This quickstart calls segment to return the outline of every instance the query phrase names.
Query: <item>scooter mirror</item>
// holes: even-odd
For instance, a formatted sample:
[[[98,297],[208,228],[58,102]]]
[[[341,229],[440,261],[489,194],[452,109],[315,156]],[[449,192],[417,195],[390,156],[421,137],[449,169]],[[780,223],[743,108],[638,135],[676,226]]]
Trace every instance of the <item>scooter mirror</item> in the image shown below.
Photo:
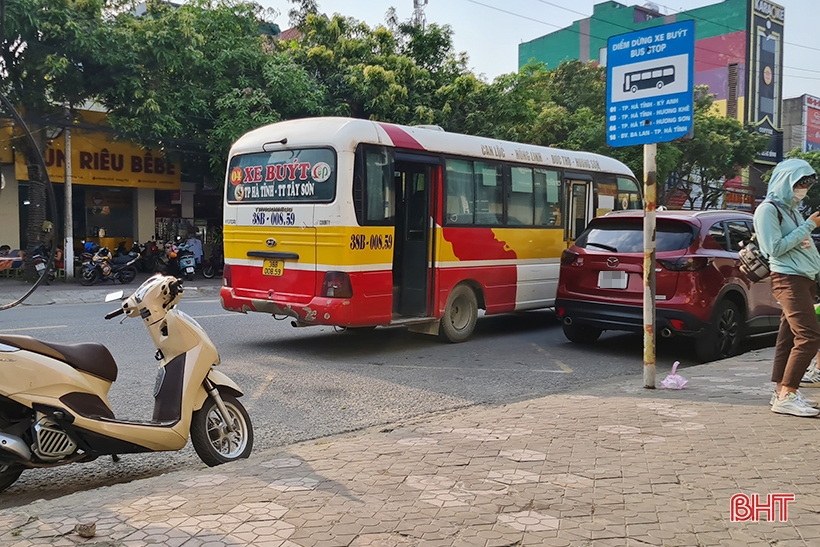
[[[125,293],[121,290],[106,294],[105,301],[106,303],[122,299],[124,294]]]

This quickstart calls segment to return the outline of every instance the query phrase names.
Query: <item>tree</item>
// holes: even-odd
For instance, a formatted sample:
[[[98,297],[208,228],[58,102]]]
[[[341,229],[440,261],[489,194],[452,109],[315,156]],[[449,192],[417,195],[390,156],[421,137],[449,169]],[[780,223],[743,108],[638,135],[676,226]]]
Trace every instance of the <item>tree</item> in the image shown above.
[[[290,23],[293,27],[302,27],[306,22],[308,15],[318,15],[318,3],[314,0],[288,0],[295,6],[288,11]]]
[[[164,2],[153,0],[148,2],[146,14],[121,13],[111,22],[109,40],[119,45],[108,58],[109,69],[118,76],[100,96],[101,102],[110,110],[109,121],[113,127],[147,145],[159,146],[182,155],[204,155],[209,158],[214,179],[222,180],[228,149],[235,139],[251,129],[289,117],[321,114],[321,90],[312,78],[286,55],[274,53],[274,41],[260,32],[274,14],[253,3],[199,0],[177,7]]]
[[[804,152],[796,148],[784,154],[786,158],[793,158],[802,159],[808,162],[815,171],[820,174],[820,150],[815,150]],[[800,208],[805,212],[811,212],[820,210],[820,184],[813,184],[809,189],[807,196],[803,201]],[[772,169],[764,174],[763,179],[768,185],[771,176]]]
[[[425,29],[406,23],[398,23],[393,12],[389,12],[387,25],[372,29],[367,25],[354,19],[335,15],[331,19],[309,14],[300,29],[302,33],[300,40],[279,45],[322,86],[324,93],[324,109],[328,114],[340,115],[406,124],[435,123],[444,98],[437,93],[443,86],[452,84],[455,79],[468,73],[465,55],[455,55],[452,48],[452,30],[447,26],[431,25]]]
[[[694,124],[694,136],[691,140],[677,143],[681,156],[672,174],[672,189],[681,191],[687,194],[690,208],[694,209],[697,204],[703,209],[719,207],[726,192],[724,185],[725,181],[738,175],[741,168],[750,164],[766,144],[766,137],[750,132],[737,120],[716,115],[712,110],[713,99],[706,87],[697,87],[695,93]]]
[[[46,189],[37,158],[48,146],[47,130],[65,126],[70,120],[66,118],[67,109],[95,95],[105,84],[98,74],[102,72],[100,61],[106,50],[104,39],[102,12],[109,7],[105,0],[85,0],[81,2],[66,0],[7,0],[0,39],[0,72],[4,77],[0,86],[0,91],[24,113],[26,123],[36,140],[35,147],[17,129],[13,138],[13,146],[25,159],[29,172],[27,244],[27,276],[37,276],[30,260],[33,248],[44,241],[43,223],[46,218]]]
[[[631,168],[640,181],[642,177],[643,163],[642,146],[612,148],[607,144],[605,130],[605,69],[595,64],[575,60],[562,62],[557,68],[549,69],[542,63],[532,63],[524,66],[516,73],[499,76],[488,86],[474,86],[472,96],[462,98],[461,102],[472,112],[465,117],[464,132],[496,138],[547,146],[594,152],[616,158]],[[676,164],[680,154],[672,144],[659,144],[657,159],[658,180],[664,181]],[[658,185],[659,198],[663,197],[663,185]]]

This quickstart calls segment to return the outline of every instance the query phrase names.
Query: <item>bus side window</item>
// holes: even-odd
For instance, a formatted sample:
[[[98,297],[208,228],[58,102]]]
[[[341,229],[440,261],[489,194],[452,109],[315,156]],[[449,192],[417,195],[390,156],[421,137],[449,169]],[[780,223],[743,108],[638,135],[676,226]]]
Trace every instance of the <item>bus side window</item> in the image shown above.
[[[446,213],[445,218],[446,224],[474,224],[474,199],[473,166],[471,161],[446,159],[446,178],[445,182],[446,200],[445,207]]]
[[[562,206],[561,177],[559,172],[543,169],[534,169],[534,175],[535,209],[535,224],[541,226],[547,226],[562,227]]]
[[[618,193],[615,205],[615,210],[638,209],[643,209],[643,203],[641,197],[640,190],[636,182],[631,179],[624,177],[618,177]]]
[[[475,223],[479,225],[498,225],[503,223],[503,196],[502,173],[501,165],[484,162],[476,161],[474,166],[476,189],[475,216]]]
[[[393,223],[395,214],[395,193],[392,175],[392,166],[387,149],[383,148],[367,147],[361,153],[356,155],[357,162],[363,157],[363,166],[357,165],[355,169],[354,188],[354,199],[357,203],[357,218],[360,225],[389,225]],[[360,172],[364,177],[364,181],[361,180]]]
[[[507,225],[522,225],[533,226],[534,204],[533,195],[534,191],[533,178],[533,172],[532,168],[510,167],[511,183],[511,191],[508,202],[507,217]]]

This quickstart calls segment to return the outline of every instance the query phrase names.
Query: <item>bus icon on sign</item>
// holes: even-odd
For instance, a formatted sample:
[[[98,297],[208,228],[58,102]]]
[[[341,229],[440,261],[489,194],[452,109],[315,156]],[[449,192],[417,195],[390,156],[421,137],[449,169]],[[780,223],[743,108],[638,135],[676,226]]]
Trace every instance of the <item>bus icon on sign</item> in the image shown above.
[[[624,75],[624,92],[630,92],[635,93],[639,90],[654,88],[661,89],[666,85],[673,83],[675,80],[675,65],[667,65],[659,67],[638,71],[628,72]]]

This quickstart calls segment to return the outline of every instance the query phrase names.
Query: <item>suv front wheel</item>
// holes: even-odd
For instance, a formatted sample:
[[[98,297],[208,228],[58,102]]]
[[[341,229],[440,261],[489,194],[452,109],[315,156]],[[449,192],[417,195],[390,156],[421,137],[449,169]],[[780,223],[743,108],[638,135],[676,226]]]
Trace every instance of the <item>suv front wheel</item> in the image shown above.
[[[585,344],[595,343],[600,336],[603,330],[586,325],[569,324],[563,323],[563,331],[567,339],[574,343]]]
[[[742,336],[742,324],[740,312],[735,304],[728,300],[722,300],[716,304],[713,314],[713,319],[706,332],[697,338],[696,349],[697,357],[704,362],[731,357],[737,353]]]

